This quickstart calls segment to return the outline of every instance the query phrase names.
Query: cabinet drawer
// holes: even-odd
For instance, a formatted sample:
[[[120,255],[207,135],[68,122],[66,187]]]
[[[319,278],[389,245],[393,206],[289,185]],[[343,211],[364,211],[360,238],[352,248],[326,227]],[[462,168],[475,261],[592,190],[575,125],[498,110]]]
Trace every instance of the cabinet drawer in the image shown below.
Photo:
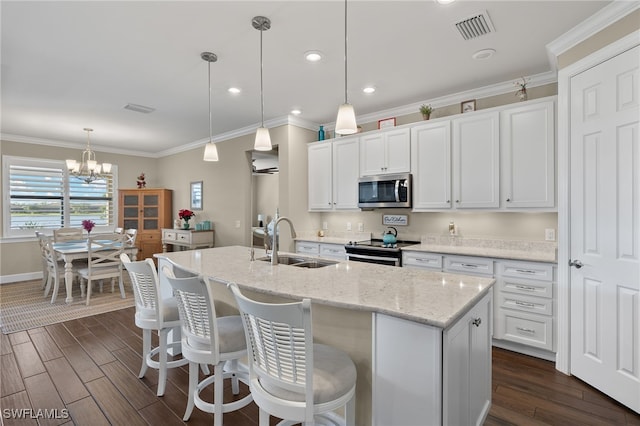
[[[320,244],[319,248],[319,252],[321,257],[327,257],[336,259],[345,260],[346,258],[346,251],[344,246],[336,244]]]
[[[301,242],[296,242],[296,252],[298,253],[302,253],[306,254],[315,255],[315,256],[319,255],[319,244],[315,243]]]
[[[553,303],[552,299],[523,296],[518,294],[504,293],[500,293],[498,296],[498,306],[504,308],[539,314],[546,315],[553,315]]]
[[[152,241],[157,240],[159,241],[160,234],[140,233],[138,233],[137,240]]]
[[[549,264],[523,263],[501,262],[499,264],[500,275],[504,277],[510,277],[530,280],[553,281],[553,266]]]
[[[523,280],[512,278],[503,278],[498,281],[500,290],[503,292],[513,293],[523,295],[542,297],[550,299],[553,297],[553,283],[551,282],[535,281]]]
[[[167,230],[163,231],[163,236],[161,237],[165,240],[176,240],[176,232],[174,231],[165,231]]]
[[[177,233],[177,240],[181,242],[190,242],[191,238],[191,234],[189,233]]]
[[[442,260],[443,256],[437,254],[417,252],[403,252],[403,266],[408,266],[415,267],[432,269],[437,270],[442,270]]]
[[[539,316],[500,309],[498,317],[500,332],[496,333],[496,337],[552,351],[553,349],[553,321],[551,317]]]
[[[492,260],[473,257],[449,256],[444,257],[445,264],[444,269],[447,272],[456,272],[474,275],[493,276],[494,272],[494,265]]]

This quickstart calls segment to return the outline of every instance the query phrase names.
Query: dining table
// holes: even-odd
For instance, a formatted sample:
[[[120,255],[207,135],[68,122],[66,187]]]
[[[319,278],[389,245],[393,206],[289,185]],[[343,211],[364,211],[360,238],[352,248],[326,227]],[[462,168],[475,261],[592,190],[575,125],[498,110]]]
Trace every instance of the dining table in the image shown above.
[[[65,279],[66,297],[65,301],[67,304],[73,302],[72,290],[73,280],[73,260],[88,260],[89,256],[89,247],[87,238],[82,240],[76,240],[57,242],[53,243],[53,248],[56,253],[65,263]],[[131,256],[133,261],[137,261],[138,248],[134,245],[125,245],[124,252]]]

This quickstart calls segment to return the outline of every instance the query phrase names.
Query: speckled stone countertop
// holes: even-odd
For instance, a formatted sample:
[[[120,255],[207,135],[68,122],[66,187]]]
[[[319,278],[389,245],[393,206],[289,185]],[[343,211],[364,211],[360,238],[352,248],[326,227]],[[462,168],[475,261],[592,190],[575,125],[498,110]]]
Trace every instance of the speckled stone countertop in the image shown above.
[[[520,260],[557,263],[557,243],[553,242],[537,241],[525,241],[477,238],[465,238],[457,236],[435,236],[423,238],[424,243],[405,247],[402,250],[420,251],[438,253],[464,255],[494,258]]]
[[[445,328],[475,305],[489,290],[494,284],[494,279],[356,262],[343,261],[327,267],[307,269],[283,264],[272,266],[269,262],[257,260],[251,262],[249,247],[233,246],[157,254],[153,256],[167,259],[186,269],[223,282],[235,282],[240,286],[251,290],[295,299],[310,298],[313,302],[347,309],[362,310],[382,313],[417,322]]]

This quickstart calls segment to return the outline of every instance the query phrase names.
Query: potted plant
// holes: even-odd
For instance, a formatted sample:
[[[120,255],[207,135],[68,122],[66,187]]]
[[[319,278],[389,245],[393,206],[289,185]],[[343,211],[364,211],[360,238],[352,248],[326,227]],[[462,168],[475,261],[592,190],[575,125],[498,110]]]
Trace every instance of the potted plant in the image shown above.
[[[419,109],[422,115],[424,120],[429,120],[431,114],[433,110],[433,109],[430,105],[422,104]]]

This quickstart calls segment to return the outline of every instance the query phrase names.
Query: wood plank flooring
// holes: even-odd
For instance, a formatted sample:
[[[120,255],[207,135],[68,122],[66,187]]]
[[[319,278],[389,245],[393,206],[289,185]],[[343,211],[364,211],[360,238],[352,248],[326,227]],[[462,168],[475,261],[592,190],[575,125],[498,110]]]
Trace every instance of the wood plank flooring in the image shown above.
[[[156,398],[157,372],[150,368],[143,379],[137,379],[141,361],[141,331],[134,324],[134,307],[122,310],[1,336],[0,346],[1,420],[4,425],[106,425],[111,424],[134,425],[179,425],[187,402],[188,371],[187,366],[169,371],[165,396]],[[575,378],[558,373],[551,362],[493,348],[493,394],[492,409],[484,425],[640,425],[640,416]],[[224,414],[225,425],[250,426],[257,425],[258,409],[253,403],[238,412]],[[195,408],[188,425],[211,425],[214,417]],[[29,409],[21,412],[28,418],[18,419],[10,417],[11,409]],[[42,410],[46,410],[56,418],[46,419]],[[233,398],[229,389],[225,389],[225,399]],[[239,398],[249,392],[243,385]]]

